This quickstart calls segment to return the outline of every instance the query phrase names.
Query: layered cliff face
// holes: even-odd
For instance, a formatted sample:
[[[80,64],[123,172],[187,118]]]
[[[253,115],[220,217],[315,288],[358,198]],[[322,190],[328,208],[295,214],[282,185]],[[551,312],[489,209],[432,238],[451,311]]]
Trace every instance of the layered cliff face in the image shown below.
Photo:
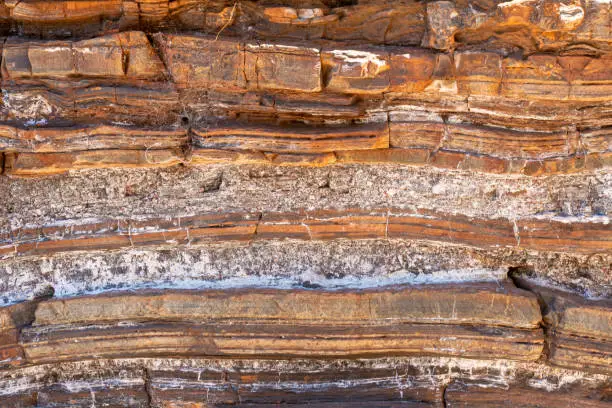
[[[612,5],[608,0],[420,1],[350,0],[208,1],[196,0],[23,0],[0,2],[2,104],[0,108],[0,407],[161,407],[168,408],[312,406],[323,407],[609,407],[612,403],[612,172]]]

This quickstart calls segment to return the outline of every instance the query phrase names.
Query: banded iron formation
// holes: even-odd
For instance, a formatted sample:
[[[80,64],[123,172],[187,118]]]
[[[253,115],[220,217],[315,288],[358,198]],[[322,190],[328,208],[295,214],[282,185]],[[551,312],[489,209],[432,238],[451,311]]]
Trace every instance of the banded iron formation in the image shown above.
[[[259,0],[0,0],[1,69],[0,138],[0,407],[136,407],[177,408],[242,407],[612,407],[612,51],[612,3],[608,0]]]

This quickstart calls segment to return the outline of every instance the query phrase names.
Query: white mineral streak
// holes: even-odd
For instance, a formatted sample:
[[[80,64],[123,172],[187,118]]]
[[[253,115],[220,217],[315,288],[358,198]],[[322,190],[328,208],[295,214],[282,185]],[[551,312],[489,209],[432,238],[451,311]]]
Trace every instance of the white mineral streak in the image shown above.
[[[417,274],[402,270],[391,273],[368,277],[348,276],[340,278],[329,278],[309,271],[300,273],[291,277],[265,276],[242,276],[208,280],[200,279],[191,279],[183,274],[178,269],[172,273],[173,280],[144,281],[138,272],[120,276],[120,281],[131,283],[120,290],[159,289],[217,289],[258,288],[291,289],[309,287],[333,291],[348,289],[363,289],[383,287],[393,285],[405,285],[438,284],[468,282],[499,282],[507,278],[507,270],[502,268],[493,270],[476,268],[470,269],[444,270],[426,274]],[[68,281],[55,282],[55,298],[65,298],[81,294],[86,294],[90,295],[102,293],[109,290],[103,288],[87,289],[88,283]]]
[[[301,55],[307,51],[319,54],[319,49],[315,48],[312,48],[296,46],[280,44],[246,44],[246,50],[251,51],[268,50],[278,52],[288,51],[289,52],[299,52]]]
[[[303,8],[297,10],[297,14],[300,19],[312,19],[316,17],[321,17],[324,15],[324,11],[320,8]]]
[[[523,279],[530,282],[534,285],[553,289],[564,292],[570,294],[576,295],[576,291],[572,290],[545,277],[534,277],[522,276],[522,280]],[[588,290],[583,293],[579,294],[583,297],[593,301],[602,300],[609,300],[611,296],[598,296],[591,293]],[[612,288],[612,277],[611,275],[609,281],[607,285]]]
[[[513,1],[504,2],[497,5],[497,7],[501,8],[512,7],[516,6],[529,5],[536,2],[535,0],[511,0]]]
[[[71,393],[76,393],[94,389],[100,389],[104,390],[108,389],[117,388],[129,387],[133,386],[144,385],[144,378],[129,378],[127,379],[97,379],[82,381],[70,381],[62,382],[61,386]]]
[[[533,217],[540,220],[547,220],[559,222],[568,224],[583,223],[596,223],[606,225],[610,224],[610,217],[606,215],[575,216],[564,215],[554,214],[549,213],[547,214],[540,214]]]
[[[407,110],[398,110],[390,111],[389,114],[391,123],[398,122],[424,122],[443,123],[443,120],[439,113],[420,110],[416,110],[411,109]]]
[[[42,388],[54,381],[72,391],[93,390],[110,386],[139,386],[144,384],[144,378],[136,375],[145,369],[158,371],[177,370],[200,374],[205,371],[212,372],[227,372],[256,373],[264,371],[282,373],[297,371],[304,373],[315,373],[325,370],[384,369],[395,368],[396,375],[389,377],[347,380],[296,382],[291,381],[257,382],[245,386],[255,389],[261,388],[292,389],[298,385],[303,391],[353,387],[368,384],[397,384],[398,388],[410,384],[435,387],[448,384],[455,379],[470,380],[483,387],[507,388],[520,378],[521,373],[529,372],[533,374],[527,385],[551,392],[579,383],[601,384],[608,380],[607,376],[557,368],[536,363],[528,363],[504,360],[482,360],[436,357],[414,357],[410,358],[391,358],[348,360],[325,360],[319,361],[294,359],[288,360],[254,360],[246,359],[238,361],[227,359],[173,359],[151,358],[72,362],[26,367],[0,373],[0,394],[5,396]],[[188,381],[160,376],[158,385],[163,389],[181,388],[191,385],[201,387],[217,387],[219,382],[199,379]],[[443,368],[436,374],[432,374],[432,367]],[[404,373],[409,367],[412,374]]]
[[[355,66],[361,67],[361,77],[370,77],[375,76],[389,69],[388,63],[384,56],[370,52],[354,50],[332,50],[331,53],[334,57],[340,59],[343,63],[340,69],[343,72],[351,71]]]
[[[70,44],[69,46],[30,46],[29,49],[41,49],[45,51],[46,52],[51,53],[69,51],[73,48]]]
[[[432,81],[430,85],[428,85],[425,91],[430,92],[437,92],[453,94],[457,94],[458,92],[457,82],[454,80],[439,80],[437,79]]]
[[[354,123],[362,124],[375,123],[388,123],[388,116],[387,112],[381,111],[368,111],[364,117],[356,120],[355,119]]]
[[[576,26],[582,22],[584,18],[584,10],[579,6],[572,4],[567,5],[562,3],[559,7],[559,18],[565,23],[572,27]]]
[[[34,121],[34,123],[39,122],[46,119],[44,117],[53,114],[54,108],[42,95],[21,94],[3,90],[3,105],[13,114],[18,118]]]

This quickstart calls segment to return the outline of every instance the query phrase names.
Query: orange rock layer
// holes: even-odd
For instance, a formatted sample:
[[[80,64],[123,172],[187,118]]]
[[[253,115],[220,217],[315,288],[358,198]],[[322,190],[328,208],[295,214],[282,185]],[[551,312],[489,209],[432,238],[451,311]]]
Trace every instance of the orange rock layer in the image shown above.
[[[609,116],[607,112],[612,75],[610,57],[534,54],[522,60],[485,51],[457,51],[451,54],[412,48],[354,47],[336,43],[302,44],[255,43],[206,36],[155,34],[153,44],[143,32],[129,32],[74,42],[7,40],[3,50],[2,72],[5,97],[4,116],[7,121],[17,121],[17,127],[8,124],[0,129],[0,146],[5,152],[5,172],[16,175],[34,175],[91,167],[169,165],[178,163],[231,161],[258,162],[295,165],[324,165],[334,163],[402,163],[503,173],[537,175],[591,170],[609,166],[610,147]],[[108,151],[117,149],[137,150],[141,153]],[[69,153],[62,155],[42,155],[38,152]]]
[[[93,223],[73,223],[66,225],[19,229],[6,234],[1,241],[0,254],[5,257],[25,255],[44,255],[62,251],[103,250],[142,246],[199,244],[211,242],[291,239],[304,240],[357,239],[405,239],[426,240],[488,248],[519,248],[544,251],[595,253],[612,251],[612,230],[608,224],[599,222],[586,222],[568,223],[542,219],[486,220],[457,215],[438,213],[424,210],[407,213],[401,210],[385,209],[347,211],[325,210],[288,213],[215,213],[194,216],[139,219],[100,220]]]
[[[385,44],[406,44],[443,49],[488,42],[498,47],[519,47],[527,51],[537,50],[575,52],[596,52],[599,48],[607,49],[612,39],[609,22],[611,13],[606,2],[573,2],[561,3],[548,0],[542,2],[436,1],[425,4],[417,1],[354,1],[350,2],[322,1],[303,2],[287,0],[271,4],[263,4],[252,1],[154,0],[107,0],[92,2],[73,0],[60,0],[52,2],[24,0],[17,2],[4,0],[0,6],[0,21],[8,29],[18,29],[27,34],[47,36],[80,35],[138,28],[156,30],[167,28],[192,30],[215,33],[222,31],[241,33],[248,31],[261,38],[273,37],[305,39],[327,39]]]
[[[37,364],[115,357],[179,356],[270,357],[320,357],[425,355],[483,359],[537,360],[541,358],[545,341],[553,347],[545,354],[548,363],[610,374],[609,326],[612,313],[609,303],[583,300],[557,312],[559,302],[572,302],[571,296],[559,294],[552,300],[544,298],[544,310],[555,310],[559,318],[551,319],[551,311],[545,314],[543,323],[537,296],[544,289],[532,288],[535,293],[518,289],[508,282],[498,283],[447,284],[387,287],[373,290],[328,292],[324,291],[249,289],[116,293],[107,295],[27,302],[1,309],[3,366]],[[548,328],[543,334],[541,324]]]

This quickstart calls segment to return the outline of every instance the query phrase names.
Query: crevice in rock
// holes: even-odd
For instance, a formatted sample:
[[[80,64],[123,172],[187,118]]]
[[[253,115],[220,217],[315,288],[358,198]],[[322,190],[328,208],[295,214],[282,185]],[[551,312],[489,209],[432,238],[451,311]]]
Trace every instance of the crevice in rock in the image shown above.
[[[143,371],[143,375],[145,391],[147,395],[147,407],[151,408],[153,407],[152,400],[153,400],[152,391],[151,376],[150,371],[147,367],[143,367],[142,369]]]
[[[521,277],[525,276],[530,277],[534,277],[536,273],[533,267],[526,265],[520,265],[518,266],[512,266],[508,268],[508,277],[516,287],[528,291],[536,296],[539,305],[542,318],[540,325],[542,328],[544,335],[544,345],[540,359],[540,361],[545,362],[549,359],[550,352],[549,347],[549,343],[551,339],[551,328],[544,322],[544,317],[548,312],[548,305],[541,295],[523,283]]]
[[[449,406],[447,402],[447,391],[449,383],[444,383],[446,384],[443,384],[441,392],[442,400],[442,405],[444,408],[448,408]]]
[[[34,300],[39,301],[47,300],[53,298],[55,291],[54,287],[51,285],[45,285],[45,286],[41,288],[37,291],[34,294]]]

